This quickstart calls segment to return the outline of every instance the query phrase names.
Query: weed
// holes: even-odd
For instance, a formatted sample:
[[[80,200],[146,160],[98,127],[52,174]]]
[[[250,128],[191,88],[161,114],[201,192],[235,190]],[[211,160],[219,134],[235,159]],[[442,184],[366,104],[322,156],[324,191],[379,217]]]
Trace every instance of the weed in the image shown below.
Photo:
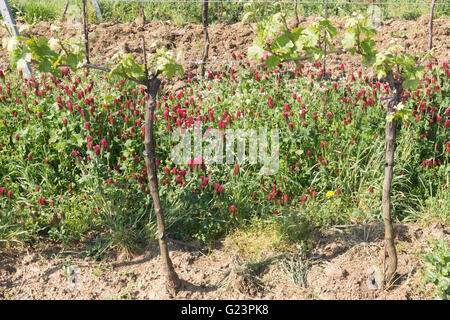
[[[425,274],[424,278],[423,283],[433,283],[435,286],[434,297],[437,299],[448,300],[450,296],[450,252],[444,237],[439,240],[440,241],[435,243],[431,251],[427,253],[422,255],[422,256],[425,261],[425,266],[424,270]]]

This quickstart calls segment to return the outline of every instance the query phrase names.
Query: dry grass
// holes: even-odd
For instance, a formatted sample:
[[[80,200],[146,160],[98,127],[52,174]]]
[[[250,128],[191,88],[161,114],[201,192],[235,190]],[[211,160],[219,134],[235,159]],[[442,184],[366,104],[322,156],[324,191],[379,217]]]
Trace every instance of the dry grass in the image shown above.
[[[249,262],[255,262],[263,260],[279,252],[292,252],[296,250],[294,244],[288,242],[280,231],[275,221],[262,221],[256,218],[255,218],[244,228],[236,230],[228,235],[223,242],[224,248],[227,252],[233,252]]]

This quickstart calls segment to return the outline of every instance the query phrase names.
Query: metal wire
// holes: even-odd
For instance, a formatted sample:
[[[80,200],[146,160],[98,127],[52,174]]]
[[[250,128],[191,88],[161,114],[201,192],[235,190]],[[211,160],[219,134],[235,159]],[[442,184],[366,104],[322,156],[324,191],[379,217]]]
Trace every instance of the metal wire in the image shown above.
[[[234,3],[239,4],[252,3],[259,4],[280,3],[295,4],[293,3],[302,4],[325,4],[325,1],[305,1],[283,0],[218,0],[209,0],[208,3]],[[380,6],[385,5],[430,5],[430,2],[408,2],[404,1],[398,2],[394,2],[368,1],[364,2],[358,1],[359,2],[345,1],[339,2],[338,0],[333,2],[328,2],[329,5],[335,4],[344,5],[367,5],[371,4]],[[202,3],[204,0],[142,0],[143,2],[158,3]],[[141,0],[96,0],[99,2],[138,2]],[[449,6],[450,4],[448,1],[447,3],[441,2],[436,2],[435,5]],[[64,2],[67,0],[50,0],[51,1],[60,2]],[[43,0],[39,0],[39,2],[49,2],[49,0]]]

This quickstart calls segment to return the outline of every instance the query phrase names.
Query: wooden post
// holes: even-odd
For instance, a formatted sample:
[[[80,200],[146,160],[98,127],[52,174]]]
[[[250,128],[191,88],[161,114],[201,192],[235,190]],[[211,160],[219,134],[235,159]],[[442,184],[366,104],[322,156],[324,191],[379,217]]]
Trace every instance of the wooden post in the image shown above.
[[[146,23],[146,18],[144,9],[143,4],[143,0],[140,0],[139,4],[139,8],[140,14],[142,21],[142,22],[143,27]]]
[[[392,280],[395,274],[397,267],[397,254],[394,241],[395,235],[392,222],[391,207],[391,189],[393,174],[396,135],[397,131],[397,120],[394,119],[390,120],[386,120],[385,139],[385,174],[382,193],[382,210],[385,229],[385,250],[388,256],[387,267],[384,271],[383,287],[389,284]],[[388,81],[395,96],[390,99],[387,103],[387,115],[395,113],[395,107],[400,100],[400,96],[402,92],[402,87],[401,83],[395,81],[391,70],[388,75]]]
[[[218,19],[219,21],[217,22],[221,23],[222,22],[223,8],[223,0],[220,0],[219,5],[219,19]]]
[[[371,18],[372,23],[374,23],[374,0],[372,0],[371,3],[372,3]]]
[[[298,8],[297,1],[295,1],[294,4],[295,21],[295,28],[298,28],[299,26],[300,21],[299,23],[298,11]]]
[[[65,19],[64,18],[67,12],[69,5],[69,0],[66,0],[65,8],[62,15],[61,19]]]
[[[433,29],[433,18],[435,3],[436,0],[432,0],[432,1],[430,9],[430,13],[429,30],[429,38],[428,47],[430,51],[432,49],[432,45]]]
[[[88,24],[87,9],[87,5],[86,0],[82,0],[82,17],[84,29],[84,39],[85,43],[86,59],[86,63],[90,65],[89,50],[88,29]]]
[[[325,29],[324,34],[324,48],[323,65],[323,75],[326,79],[327,76],[326,71],[326,61],[327,49],[327,45],[325,39],[327,31]],[[328,19],[328,0],[325,0],[324,11],[325,20],[326,19]]]
[[[20,36],[14,19],[12,14],[7,0],[0,0],[0,6],[1,12],[6,24],[9,31],[12,36]],[[25,77],[28,78],[32,77],[32,71],[30,66],[27,62],[23,71]]]
[[[92,0],[92,2],[96,12],[96,15],[100,22],[104,21],[103,20],[101,11],[98,3],[97,0]]]
[[[204,51],[201,64],[201,68],[200,70],[201,76],[204,76],[205,72],[205,67],[206,61],[208,57],[209,46],[210,44],[208,32],[208,7],[209,3],[208,0],[203,0],[202,9],[202,20],[205,43],[204,47]]]
[[[162,262],[162,267],[163,273],[166,279],[166,289],[168,293],[174,296],[181,286],[181,282],[177,274],[174,269],[172,262],[169,255],[167,244],[167,236],[165,230],[165,225],[163,209],[161,203],[159,193],[156,166],[156,156],[153,123],[153,117],[156,107],[156,95],[161,82],[155,75],[149,80],[146,55],[145,41],[142,36],[142,41],[147,88],[147,92],[149,96],[145,112],[145,137],[144,139],[145,151],[144,155],[147,168],[148,183],[153,202],[153,207],[157,218],[158,238]]]

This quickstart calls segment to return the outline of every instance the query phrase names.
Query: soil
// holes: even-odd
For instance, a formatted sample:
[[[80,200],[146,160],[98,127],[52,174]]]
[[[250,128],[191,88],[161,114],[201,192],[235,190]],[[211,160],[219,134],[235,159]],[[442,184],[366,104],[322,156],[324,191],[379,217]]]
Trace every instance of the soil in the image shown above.
[[[383,268],[383,225],[379,223],[368,225],[345,226],[328,229],[316,236],[315,247],[307,259],[293,259],[295,255],[283,258],[276,252],[265,251],[263,260],[252,265],[242,259],[235,250],[218,245],[214,248],[203,248],[196,244],[170,241],[169,251],[176,270],[182,280],[182,288],[174,298],[165,293],[164,279],[160,267],[160,261],[157,246],[150,247],[132,257],[127,258],[112,254],[98,262],[90,257],[81,258],[82,244],[77,248],[65,249],[59,246],[50,246],[41,250],[29,248],[19,253],[14,253],[10,250],[0,254],[0,299],[169,299],[273,299],[281,300],[296,299],[432,299],[433,284],[422,286],[423,272],[423,261],[420,256],[432,246],[430,241],[444,237],[450,241],[450,228],[439,223],[426,227],[414,224],[396,224],[396,245],[399,259],[396,279],[391,286],[384,290],[379,287],[378,270]],[[294,277],[301,280],[294,283]],[[290,269],[282,266],[291,265]]]
[[[137,22],[119,24],[107,22],[89,26],[90,60],[100,65],[110,61],[119,48],[127,52],[134,53],[138,60],[142,57],[141,37],[144,36],[150,51],[155,50],[159,46],[165,46],[173,52],[180,55],[178,61],[182,64],[185,71],[190,71],[195,75],[198,70],[203,51],[203,32],[201,24],[190,24],[180,27],[170,21],[152,21],[144,26]],[[241,55],[246,58],[248,49],[252,44],[255,34],[248,26],[241,23],[233,24],[216,24],[209,26],[210,47],[208,61],[206,65],[206,71],[221,71],[224,66],[228,66],[238,63],[231,58],[231,51]],[[387,20],[383,22],[374,38],[377,44],[377,50],[381,50],[389,46],[393,34],[404,45],[408,53],[424,53],[428,47],[428,29],[429,17],[425,15],[414,21],[394,20]],[[439,18],[434,20],[434,29],[433,44],[436,48],[435,55],[441,62],[450,60],[450,42],[446,40],[450,35],[450,19]],[[337,71],[343,61],[347,71],[354,72],[365,69],[360,62],[360,57],[347,54],[339,54],[327,59],[327,68]],[[82,39],[82,24],[67,21],[55,23],[61,28],[61,38],[77,38]],[[51,24],[46,21],[29,26],[28,34],[38,37],[55,37],[55,33],[51,29]],[[0,69],[8,68],[8,53],[4,50],[0,50]],[[341,32],[345,27],[345,22],[341,19],[331,19]],[[305,27],[315,20],[315,17],[301,18],[300,25]],[[170,87],[183,87],[182,79],[177,79]],[[6,30],[1,29],[0,34],[2,38],[7,36]],[[294,28],[294,19],[289,22],[290,27]],[[151,47],[152,42],[157,46]],[[336,43],[341,40],[336,38]]]

